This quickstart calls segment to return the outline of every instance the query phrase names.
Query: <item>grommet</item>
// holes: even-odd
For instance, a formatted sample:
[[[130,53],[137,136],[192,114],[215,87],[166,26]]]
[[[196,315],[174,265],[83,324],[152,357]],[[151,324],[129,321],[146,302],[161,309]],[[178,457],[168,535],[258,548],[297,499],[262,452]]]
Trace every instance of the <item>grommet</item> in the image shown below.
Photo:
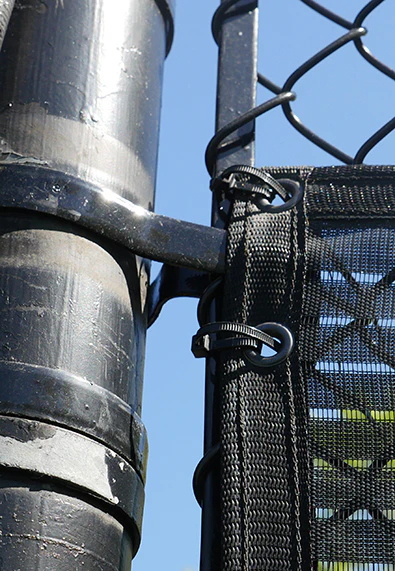
[[[258,207],[264,212],[277,213],[284,212],[291,209],[293,207],[300,201],[303,195],[303,191],[301,186],[299,182],[289,179],[278,179],[277,181],[287,192],[291,197],[282,204],[278,205],[271,204],[265,199],[255,201]]]
[[[280,344],[280,350],[274,355],[266,358],[250,348],[244,351],[245,356],[249,362],[258,367],[272,367],[281,363],[286,360],[292,351],[294,343],[292,334],[286,327],[280,324],[272,322],[268,322],[254,326],[261,331],[268,334],[274,338],[279,340]]]

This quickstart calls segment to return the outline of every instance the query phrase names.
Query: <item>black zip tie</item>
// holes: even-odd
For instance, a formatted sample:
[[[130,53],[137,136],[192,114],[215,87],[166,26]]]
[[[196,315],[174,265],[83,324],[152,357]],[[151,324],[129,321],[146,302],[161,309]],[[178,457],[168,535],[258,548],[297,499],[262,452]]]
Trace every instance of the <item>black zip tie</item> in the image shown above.
[[[277,213],[289,210],[295,206],[303,196],[303,191],[299,182],[289,179],[276,179],[268,173],[263,170],[247,165],[234,165],[224,170],[220,177],[212,180],[210,188],[222,196],[218,197],[218,202],[222,202],[220,209],[223,212],[220,215],[226,223],[228,216],[227,208],[223,205],[229,194],[235,197],[244,199],[253,200],[258,208],[265,212]],[[272,204],[276,194],[283,200],[283,204]]]
[[[277,351],[281,350],[282,344],[267,333],[255,327],[240,323],[226,322],[214,322],[201,327],[192,339],[192,352],[196,358],[207,357],[213,352],[231,348],[240,348],[254,352],[260,352],[263,344]],[[220,339],[216,336],[221,333]]]
[[[246,165],[234,165],[224,170],[218,178],[212,180],[210,188],[215,192],[221,191],[225,194],[232,192],[239,191],[243,193],[254,194],[269,201],[273,200],[275,194],[278,194],[285,203],[289,198],[289,194],[279,181],[273,178],[269,173],[254,167]]]

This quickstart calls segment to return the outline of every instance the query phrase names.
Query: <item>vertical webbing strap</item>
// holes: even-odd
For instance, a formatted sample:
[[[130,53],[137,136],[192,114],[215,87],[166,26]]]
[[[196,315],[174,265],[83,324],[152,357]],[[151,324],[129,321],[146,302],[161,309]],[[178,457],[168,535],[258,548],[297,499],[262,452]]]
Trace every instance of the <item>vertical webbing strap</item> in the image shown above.
[[[246,359],[242,350],[224,351],[221,362],[221,481],[222,569],[235,571],[266,570],[309,570],[309,513],[307,489],[308,472],[306,427],[307,423],[306,392],[301,379],[297,350],[284,362],[271,368],[257,368]],[[276,322],[286,326],[292,332],[297,346],[304,262],[304,220],[302,202],[285,212],[275,213],[262,212],[251,202],[236,200],[233,207],[228,233],[227,270],[224,289],[223,316],[224,320],[256,325],[267,322]]]

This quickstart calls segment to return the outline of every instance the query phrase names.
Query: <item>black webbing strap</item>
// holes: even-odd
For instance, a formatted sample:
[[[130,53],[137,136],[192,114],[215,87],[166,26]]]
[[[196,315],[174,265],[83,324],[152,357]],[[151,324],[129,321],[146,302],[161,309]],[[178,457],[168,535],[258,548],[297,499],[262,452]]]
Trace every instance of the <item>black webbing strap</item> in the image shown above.
[[[310,569],[307,438],[308,407],[304,382],[301,377],[298,354],[295,350],[286,361],[269,368],[259,368],[249,362],[241,349],[222,351],[220,378],[221,387],[221,482],[222,570],[243,571],[260,570],[278,570],[297,571]],[[235,200],[228,229],[227,271],[224,285],[223,320],[255,325],[273,321],[285,326],[291,331],[297,346],[299,317],[301,310],[305,239],[303,201],[284,212],[263,212],[251,200]]]

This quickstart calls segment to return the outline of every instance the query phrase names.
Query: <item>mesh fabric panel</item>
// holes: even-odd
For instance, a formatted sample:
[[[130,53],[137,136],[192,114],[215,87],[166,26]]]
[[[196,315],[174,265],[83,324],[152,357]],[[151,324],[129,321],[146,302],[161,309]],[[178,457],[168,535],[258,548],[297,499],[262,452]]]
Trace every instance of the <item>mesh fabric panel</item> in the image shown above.
[[[390,571],[394,569],[395,555],[395,291],[395,225],[394,168],[355,167],[351,168],[317,169],[311,174],[306,194],[306,214],[309,224],[306,236],[307,267],[301,325],[299,351],[309,389],[309,448],[312,464],[311,490],[312,516],[311,543],[317,569]]]
[[[263,213],[251,202],[235,201],[229,226],[228,267],[224,292],[224,319],[254,324],[273,321],[286,325],[294,335],[296,348],[287,362],[268,370],[259,370],[248,363],[240,350],[223,354],[221,375],[222,413],[221,470],[222,492],[222,569],[237,570],[269,570],[393,571],[395,559],[395,327],[395,169],[391,167],[357,167],[285,170],[271,173],[299,179],[306,184],[304,200],[286,213]]]

